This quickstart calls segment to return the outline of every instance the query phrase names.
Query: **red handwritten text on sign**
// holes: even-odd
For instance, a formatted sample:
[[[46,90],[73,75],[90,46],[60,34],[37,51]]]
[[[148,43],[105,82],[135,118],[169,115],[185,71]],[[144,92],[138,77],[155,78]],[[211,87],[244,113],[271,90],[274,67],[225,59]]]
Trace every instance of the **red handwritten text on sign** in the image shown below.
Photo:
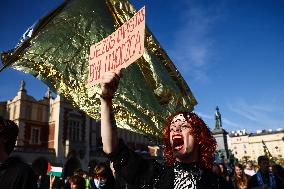
[[[110,35],[101,41],[95,44],[90,47],[89,68],[89,73],[88,86],[91,87],[94,85],[99,83],[101,76],[104,72],[113,71],[117,69],[124,68],[128,66],[143,55],[144,51],[145,22],[145,7],[141,8],[130,20],[125,23],[114,32]]]

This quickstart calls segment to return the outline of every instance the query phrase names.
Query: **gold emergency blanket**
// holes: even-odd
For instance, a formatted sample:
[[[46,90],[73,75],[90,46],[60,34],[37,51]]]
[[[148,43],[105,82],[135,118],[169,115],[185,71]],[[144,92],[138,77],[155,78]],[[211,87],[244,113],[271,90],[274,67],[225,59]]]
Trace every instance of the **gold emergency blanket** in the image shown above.
[[[92,90],[88,90],[87,86],[88,72],[88,59],[90,46],[101,40],[109,35],[135,14],[136,10],[127,0],[74,0],[64,2],[64,3],[44,17],[32,28],[25,33],[26,37],[21,40],[16,48],[8,52],[0,54],[4,67],[11,66],[15,69],[31,74],[44,82],[53,90],[70,101],[73,105],[86,113],[93,118],[100,119],[100,100],[95,98],[95,93],[99,91],[100,86],[96,85]],[[145,45],[145,51],[142,57],[128,67],[124,72],[117,92],[114,98],[114,106],[116,122],[119,127],[142,133],[152,138],[157,139],[161,139],[166,119],[170,114],[179,111],[192,111],[196,101],[188,86],[171,60],[150,31],[146,28]],[[146,8],[146,18],[147,16],[147,6]]]

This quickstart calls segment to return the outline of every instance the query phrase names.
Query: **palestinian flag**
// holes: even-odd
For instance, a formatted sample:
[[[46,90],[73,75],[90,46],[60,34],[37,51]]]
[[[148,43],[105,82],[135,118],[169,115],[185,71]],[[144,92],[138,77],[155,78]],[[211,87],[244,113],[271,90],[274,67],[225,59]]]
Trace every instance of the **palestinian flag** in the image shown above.
[[[63,168],[62,167],[58,167],[52,166],[51,165],[49,162],[48,165],[47,175],[52,176],[61,177]]]

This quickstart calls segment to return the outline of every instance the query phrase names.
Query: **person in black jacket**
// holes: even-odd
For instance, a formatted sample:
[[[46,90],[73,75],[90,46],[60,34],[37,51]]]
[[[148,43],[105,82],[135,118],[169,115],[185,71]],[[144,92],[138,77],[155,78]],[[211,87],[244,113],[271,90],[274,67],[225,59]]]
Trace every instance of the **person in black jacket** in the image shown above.
[[[120,78],[119,73],[112,72],[108,72],[102,75],[101,84],[101,133],[104,151],[113,163],[116,173],[123,177],[128,183],[136,188],[162,189],[171,188],[189,188],[212,189],[231,188],[222,177],[215,174],[211,171],[216,146],[216,142],[210,131],[202,119],[192,112],[179,112],[169,117],[165,130],[164,137],[165,149],[164,153],[166,161],[166,165],[162,165],[153,160],[144,159],[126,146],[122,140],[118,140],[116,127],[113,123],[112,104],[112,97],[117,88]]]
[[[4,119],[0,116],[0,188],[11,189],[33,189],[37,188],[37,179],[35,174],[31,167],[25,163],[19,158],[15,157],[8,157],[13,150],[15,146],[16,141],[18,134],[18,127],[13,121]]]

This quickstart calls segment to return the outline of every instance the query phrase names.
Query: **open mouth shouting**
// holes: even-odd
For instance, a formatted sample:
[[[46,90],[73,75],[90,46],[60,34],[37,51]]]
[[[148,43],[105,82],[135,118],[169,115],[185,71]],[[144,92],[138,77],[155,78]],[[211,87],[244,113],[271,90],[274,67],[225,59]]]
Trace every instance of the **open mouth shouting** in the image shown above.
[[[184,143],[183,136],[179,134],[175,134],[177,135],[173,135],[172,138],[172,143],[173,143],[172,145],[174,150],[177,151],[181,151],[184,147]]]

